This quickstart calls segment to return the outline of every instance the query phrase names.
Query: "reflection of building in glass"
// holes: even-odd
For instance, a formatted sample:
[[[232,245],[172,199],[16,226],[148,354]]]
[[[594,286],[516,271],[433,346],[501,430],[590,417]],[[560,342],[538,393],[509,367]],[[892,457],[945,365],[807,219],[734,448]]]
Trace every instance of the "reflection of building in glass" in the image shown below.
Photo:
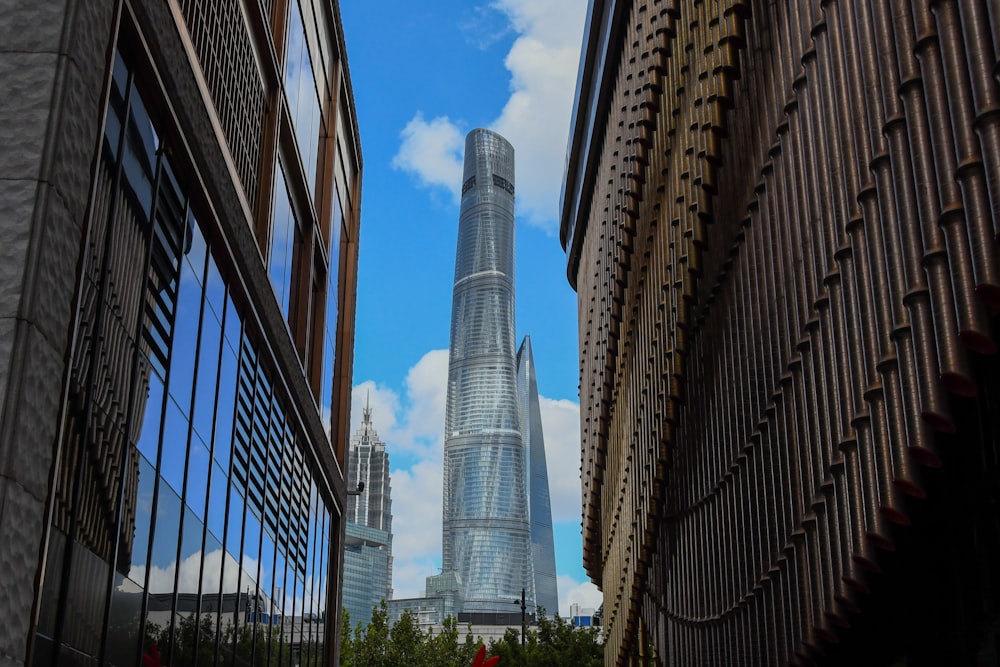
[[[488,130],[476,129],[467,135],[453,298],[444,452],[443,543],[442,561],[444,573],[457,572],[464,587],[465,611],[513,611],[523,588],[530,588],[530,540],[525,473],[525,458],[518,407],[514,340],[514,150],[504,138]]]
[[[517,384],[522,438],[527,454],[527,471],[526,475],[531,538],[531,558],[532,572],[531,583],[533,587],[535,604],[550,616],[559,613],[553,533],[547,467],[536,377],[530,337],[525,336],[517,353]]]
[[[1000,361],[1000,247],[1000,113],[997,56],[1000,22],[997,2],[747,2],[742,0],[652,2],[592,1],[566,172],[561,229],[570,283],[578,291],[585,567],[603,590],[607,665],[996,665],[1000,623],[1000,522]]]
[[[7,464],[0,473],[0,562],[9,564],[0,611],[31,621],[7,645],[25,648],[14,660],[28,664],[141,664],[141,652],[155,640],[166,665],[189,664],[195,655],[243,665],[295,655],[312,664],[336,664],[347,437],[353,330],[361,161],[342,34],[335,6],[316,0],[271,0],[260,3],[127,0],[121,3],[85,3],[46,13],[45,36],[18,38],[0,55],[0,80],[13,95],[44,89],[44,94],[4,123],[19,139],[0,141],[0,208],[0,245],[17,251],[3,262],[0,340],[0,454]],[[42,3],[19,3],[3,17],[11,25],[35,25]]]
[[[383,600],[392,599],[392,555],[391,510],[389,460],[385,443],[380,440],[371,420],[371,408],[366,405],[361,426],[351,439],[349,447],[347,484],[351,492],[347,504],[343,588],[343,607],[349,612],[351,625],[367,626],[371,619],[372,611]]]

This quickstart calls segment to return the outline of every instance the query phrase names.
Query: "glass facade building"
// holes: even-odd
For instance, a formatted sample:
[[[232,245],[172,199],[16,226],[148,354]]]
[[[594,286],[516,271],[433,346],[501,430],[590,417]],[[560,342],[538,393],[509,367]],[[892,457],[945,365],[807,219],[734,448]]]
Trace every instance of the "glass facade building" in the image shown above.
[[[366,404],[361,425],[352,437],[350,443],[347,481],[350,492],[347,505],[343,589],[343,606],[349,613],[351,626],[367,626],[371,618],[373,608],[392,597],[392,541],[391,486],[389,470],[389,459],[385,443],[380,440],[371,420],[371,409]]]
[[[17,212],[0,220],[1,244],[24,250],[3,269],[21,277],[6,284],[0,331],[0,455],[19,462],[0,471],[0,534],[16,542],[16,555],[5,545],[0,561],[8,565],[0,611],[22,621],[7,633],[0,655],[22,665],[136,665],[158,652],[162,665],[336,664],[350,380],[362,159],[336,4],[307,0],[145,1],[63,4],[43,1],[8,11],[10,26],[32,25],[34,40],[11,43],[31,81],[47,81],[42,106],[21,108],[2,125],[17,128],[28,143],[0,142],[0,163],[18,166],[21,185],[0,187],[0,208]],[[19,91],[17,63],[0,55],[0,81]]]
[[[488,130],[476,129],[467,135],[454,284],[444,450],[443,529],[443,572],[457,572],[464,587],[464,609],[468,612],[514,611],[523,588],[530,588],[530,543],[525,472],[525,450],[521,435],[516,378],[514,320],[514,150],[504,138]]]
[[[522,438],[527,454],[527,469],[526,474],[531,540],[531,556],[533,596],[536,606],[550,616],[555,615],[559,611],[551,509],[546,458],[537,384],[530,337],[525,336],[517,352],[517,382]]]

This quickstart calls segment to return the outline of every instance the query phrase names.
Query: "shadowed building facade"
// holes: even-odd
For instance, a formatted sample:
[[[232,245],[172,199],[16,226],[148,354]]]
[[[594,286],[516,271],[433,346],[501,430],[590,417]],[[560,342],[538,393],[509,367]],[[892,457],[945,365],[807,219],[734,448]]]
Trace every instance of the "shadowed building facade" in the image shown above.
[[[1000,195],[1000,12],[994,2],[938,1],[748,3],[731,0],[592,0],[583,51],[562,206],[561,241],[568,256],[568,279],[578,293],[585,567],[603,591],[607,664],[712,665],[860,664],[881,665],[993,664],[998,660],[1000,449],[998,340]]]
[[[0,30],[0,79],[8,101],[0,104],[0,234],[3,294],[0,315],[0,554],[5,570],[0,609],[11,622],[0,635],[0,663],[30,665],[140,664],[155,643],[163,664],[239,664],[299,656],[304,664],[336,664],[347,441],[361,182],[361,153],[337,4],[318,0],[42,2],[7,6]]]

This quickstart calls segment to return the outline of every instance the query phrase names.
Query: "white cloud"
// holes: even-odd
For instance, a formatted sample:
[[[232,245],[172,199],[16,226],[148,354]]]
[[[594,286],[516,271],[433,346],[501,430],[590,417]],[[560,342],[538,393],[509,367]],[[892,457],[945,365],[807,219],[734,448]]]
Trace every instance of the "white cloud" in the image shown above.
[[[542,420],[553,522],[568,521],[579,522],[581,514],[580,453],[579,422],[579,404],[565,399],[556,400],[540,397],[539,402]]]
[[[456,204],[459,200],[463,166],[461,161],[464,150],[464,132],[446,116],[435,117],[428,123],[419,111],[409,122],[401,133],[402,142],[399,150],[392,160],[392,167],[416,174],[422,186],[442,187],[450,191]]]
[[[579,582],[569,575],[558,575],[557,580],[559,598],[560,616],[569,617],[571,604],[579,604],[582,609],[590,608],[595,610],[599,608],[603,602],[603,593],[590,581]]]
[[[510,97],[491,127],[506,137],[515,147],[518,216],[554,236],[558,226],[558,206],[581,46],[586,4],[577,0],[498,0],[490,5],[505,14],[517,35],[504,62],[510,74]],[[401,133],[402,144],[392,166],[415,173],[423,186],[444,186],[457,200],[461,179],[462,129],[446,116],[440,116],[427,123],[419,111]]]
[[[432,556],[439,556],[441,552],[442,506],[442,465],[439,461],[421,461],[407,470],[400,469],[392,470],[393,553],[395,559],[425,559]],[[437,572],[423,572],[426,576]]]

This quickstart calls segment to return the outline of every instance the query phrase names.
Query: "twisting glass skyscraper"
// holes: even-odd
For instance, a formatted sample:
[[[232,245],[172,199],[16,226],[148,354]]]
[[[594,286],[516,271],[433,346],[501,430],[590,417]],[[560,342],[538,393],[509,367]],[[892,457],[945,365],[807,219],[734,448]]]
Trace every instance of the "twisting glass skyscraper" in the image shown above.
[[[515,353],[514,308],[514,151],[508,140],[488,130],[476,129],[467,135],[454,286],[444,453],[443,570],[459,574],[464,588],[465,612],[515,611],[523,587],[531,591],[530,532],[528,520],[524,450],[518,406]]]

